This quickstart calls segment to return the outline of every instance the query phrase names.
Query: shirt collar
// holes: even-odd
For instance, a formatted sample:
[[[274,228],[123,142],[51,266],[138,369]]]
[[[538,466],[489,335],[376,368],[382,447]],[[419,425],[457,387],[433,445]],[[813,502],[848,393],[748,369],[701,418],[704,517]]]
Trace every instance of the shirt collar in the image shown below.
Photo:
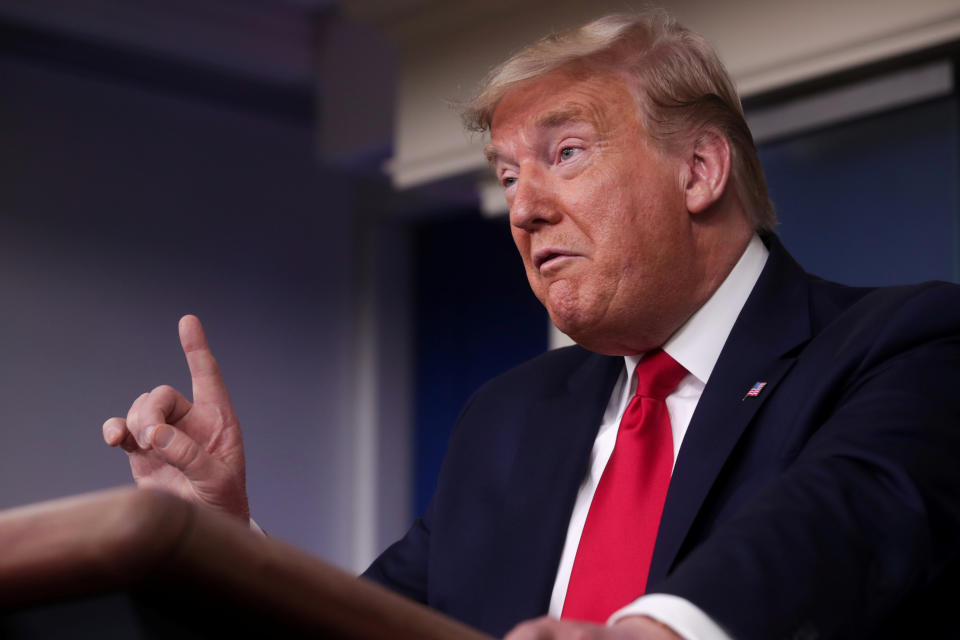
[[[760,275],[770,253],[755,233],[737,263],[716,291],[664,344],[662,348],[691,374],[705,385],[709,378],[735,322]],[[627,374],[631,376],[643,354],[625,356]]]

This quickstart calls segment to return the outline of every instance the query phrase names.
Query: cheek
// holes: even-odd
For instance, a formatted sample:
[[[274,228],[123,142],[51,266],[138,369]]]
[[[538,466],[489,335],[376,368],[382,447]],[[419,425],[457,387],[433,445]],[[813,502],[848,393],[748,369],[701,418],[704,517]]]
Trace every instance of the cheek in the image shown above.
[[[585,234],[598,241],[608,241],[620,235],[637,221],[643,202],[637,197],[638,187],[642,182],[628,171],[623,171],[621,167],[610,167],[608,162],[594,168],[587,180],[580,181],[576,188],[569,191],[568,210],[577,212],[578,225]]]
[[[598,266],[605,270],[617,269],[634,260],[647,223],[643,203],[636,201],[610,185],[606,190],[585,201],[583,211],[587,212],[583,219],[583,233],[589,237],[599,261]]]

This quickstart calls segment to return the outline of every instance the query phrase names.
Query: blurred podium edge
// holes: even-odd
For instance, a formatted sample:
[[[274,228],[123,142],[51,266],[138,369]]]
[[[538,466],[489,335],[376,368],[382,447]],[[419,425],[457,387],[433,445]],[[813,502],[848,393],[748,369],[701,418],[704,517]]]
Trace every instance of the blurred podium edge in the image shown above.
[[[134,634],[126,630],[125,637],[165,637],[172,633],[200,638],[230,630],[253,631],[283,630],[286,635],[364,640],[385,639],[489,640],[488,636],[366,580],[354,576],[284,542],[255,533],[236,520],[160,491],[122,487],[0,511],[0,636],[13,637],[22,620],[48,622],[96,637],[98,630],[84,628],[104,624],[102,612],[84,616],[84,606],[110,596],[108,608],[114,608],[117,594],[123,595],[119,602],[131,603],[140,615],[118,616],[145,625]],[[65,615],[79,618],[75,620],[52,620]]]

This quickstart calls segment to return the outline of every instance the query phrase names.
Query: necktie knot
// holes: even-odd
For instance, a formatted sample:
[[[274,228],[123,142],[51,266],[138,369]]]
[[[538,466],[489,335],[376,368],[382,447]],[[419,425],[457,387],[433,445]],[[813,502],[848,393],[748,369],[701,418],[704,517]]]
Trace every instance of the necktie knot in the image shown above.
[[[636,366],[635,373],[637,380],[636,396],[648,397],[663,401],[677,386],[686,374],[686,369],[661,349],[655,349],[644,356]]]

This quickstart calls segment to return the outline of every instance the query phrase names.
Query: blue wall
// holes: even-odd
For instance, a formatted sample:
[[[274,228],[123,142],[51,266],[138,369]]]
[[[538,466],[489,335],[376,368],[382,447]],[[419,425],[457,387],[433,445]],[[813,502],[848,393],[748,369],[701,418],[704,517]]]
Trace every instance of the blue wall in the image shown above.
[[[760,152],[780,221],[778,232],[788,249],[808,271],[829,279],[857,285],[900,284],[930,279],[957,280],[957,250],[958,188],[958,98],[952,96],[811,132],[761,146]]]

